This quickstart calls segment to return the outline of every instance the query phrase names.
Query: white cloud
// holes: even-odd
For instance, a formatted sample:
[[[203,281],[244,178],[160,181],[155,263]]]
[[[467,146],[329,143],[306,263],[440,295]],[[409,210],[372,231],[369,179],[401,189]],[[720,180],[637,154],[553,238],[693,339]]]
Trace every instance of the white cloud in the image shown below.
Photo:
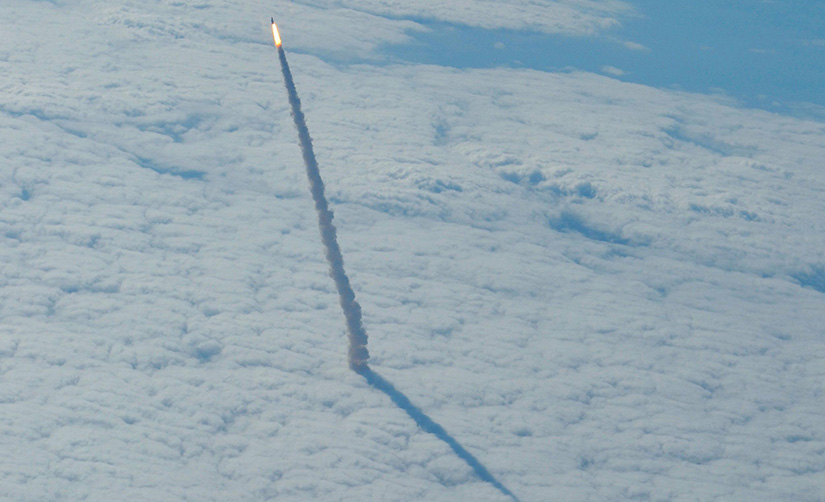
[[[613,66],[605,65],[607,66],[602,66],[601,71],[608,74],[616,76],[621,76],[625,74],[625,71]]]
[[[721,98],[663,91],[586,73],[552,74],[526,70],[459,70],[426,66],[331,66],[311,55],[289,54],[334,211],[346,264],[364,311],[375,367],[443,426],[523,500],[642,497],[703,487],[703,500],[817,500],[823,473],[821,313],[824,309],[823,124],[734,107]],[[337,300],[324,263],[300,157],[272,47],[266,35],[243,25],[259,6],[214,2],[202,8],[124,2],[120,19],[91,1],[63,7],[41,3],[31,7],[0,7],[13,48],[0,64],[0,161],[0,371],[1,499],[38,500],[61,497],[144,500],[307,500],[494,500],[498,493],[475,478],[441,441],[418,430],[406,415],[346,368],[346,343]],[[381,26],[346,43],[386,37]],[[333,17],[318,15],[319,30],[328,34]]]
[[[623,42],[622,42],[625,47],[631,50],[637,51],[648,52],[650,51],[650,49],[644,45],[636,42],[629,41],[625,41]]]

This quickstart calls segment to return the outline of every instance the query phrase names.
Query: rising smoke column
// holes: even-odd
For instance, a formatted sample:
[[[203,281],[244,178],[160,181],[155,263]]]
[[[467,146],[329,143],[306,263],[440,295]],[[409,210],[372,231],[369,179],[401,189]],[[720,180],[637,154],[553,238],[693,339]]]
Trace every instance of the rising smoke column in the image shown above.
[[[346,319],[349,343],[349,366],[356,371],[366,365],[369,355],[366,345],[368,338],[362,323],[362,312],[344,269],[343,258],[337,239],[336,229],[333,223],[333,214],[324,195],[324,187],[301,105],[279,36],[273,23],[273,32],[291,108],[291,112],[298,134],[307,174],[318,217],[321,236],[327,260],[330,266],[330,275],[334,280],[338,293],[341,307]]]
[[[349,364],[352,370],[363,376],[372,387],[385,393],[399,408],[407,413],[421,429],[436,436],[447,444],[475,473],[480,479],[490,484],[516,502],[520,502],[518,498],[489,472],[485,466],[442,427],[411,402],[409,398],[369,367],[367,363],[369,356],[366,346],[368,338],[362,324],[362,313],[343,266],[343,258],[337,241],[336,230],[332,222],[333,214],[324,195],[324,187],[312,146],[311,140],[294,83],[274,20],[272,20],[272,31],[275,44],[277,48],[294,121],[298,134],[312,194],[318,216],[322,240],[330,267],[330,276],[334,279],[339,295],[340,303],[346,319],[349,341]]]

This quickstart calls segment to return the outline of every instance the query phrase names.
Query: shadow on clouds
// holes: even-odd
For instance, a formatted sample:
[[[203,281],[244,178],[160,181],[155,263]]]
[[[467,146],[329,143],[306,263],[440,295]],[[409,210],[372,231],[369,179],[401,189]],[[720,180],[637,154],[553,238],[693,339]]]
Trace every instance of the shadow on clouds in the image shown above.
[[[825,266],[812,266],[810,270],[793,274],[792,277],[798,281],[801,286],[813,289],[821,293],[825,293]]]
[[[599,241],[612,244],[631,245],[630,241],[624,238],[617,233],[607,230],[598,228],[580,216],[570,211],[563,211],[558,217],[549,219],[548,223],[551,228],[562,233],[568,233],[572,232],[577,233],[591,240]]]
[[[434,421],[410,401],[408,397],[401,392],[391,383],[375,372],[365,364],[352,368],[365,378],[370,385],[386,394],[393,402],[397,406],[409,415],[421,429],[436,436],[443,441],[463,460],[469,465],[480,479],[491,484],[504,494],[516,501],[520,500],[515,495],[493,476],[481,462],[467,450],[439,424]]]

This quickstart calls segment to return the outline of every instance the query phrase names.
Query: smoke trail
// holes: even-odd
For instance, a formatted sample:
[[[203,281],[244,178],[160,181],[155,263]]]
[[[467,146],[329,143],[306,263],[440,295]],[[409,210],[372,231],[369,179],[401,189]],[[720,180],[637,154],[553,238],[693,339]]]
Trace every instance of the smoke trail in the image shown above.
[[[333,214],[324,195],[324,186],[312,146],[311,140],[299,99],[283,48],[279,46],[278,53],[290,103],[292,116],[297,130],[311,190],[317,212],[322,241],[325,249],[326,258],[330,266],[330,275],[334,281],[338,292],[340,304],[346,319],[349,343],[349,365],[354,370],[364,367],[369,357],[367,346],[368,337],[362,323],[362,312],[344,269],[343,258],[337,239],[336,231],[333,221]]]
[[[330,267],[330,275],[336,284],[342,309],[346,319],[349,342],[349,367],[364,377],[370,385],[388,395],[393,402],[410,416],[421,429],[436,436],[447,444],[460,458],[466,462],[480,479],[491,484],[501,492],[518,502],[518,498],[491,474],[484,465],[468,451],[440,425],[434,421],[417,407],[388,381],[373,371],[367,364],[369,354],[366,346],[368,338],[362,323],[362,313],[344,269],[342,253],[337,242],[336,230],[333,224],[333,214],[324,195],[324,187],[312,146],[311,140],[291,73],[282,47],[277,45],[279,57],[295,125],[297,129],[311,191],[317,211],[322,240]]]

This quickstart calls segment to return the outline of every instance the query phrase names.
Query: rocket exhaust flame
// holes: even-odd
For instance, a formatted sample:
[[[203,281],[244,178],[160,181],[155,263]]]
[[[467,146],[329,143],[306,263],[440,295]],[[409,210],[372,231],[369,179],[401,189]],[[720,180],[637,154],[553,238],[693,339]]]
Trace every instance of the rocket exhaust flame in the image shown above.
[[[337,240],[336,228],[333,224],[333,214],[324,195],[324,187],[301,105],[276,25],[272,19],[273,38],[276,45],[291,109],[291,113],[297,131],[312,195],[318,216],[319,226],[327,260],[330,266],[330,275],[335,282],[341,307],[345,315],[349,342],[349,365],[351,369],[361,375],[372,387],[385,393],[399,408],[407,413],[422,430],[434,435],[446,443],[474,472],[478,478],[490,484],[515,502],[520,500],[491,474],[484,465],[469,452],[441,426],[419,409],[401,392],[388,381],[372,370],[368,365],[369,353],[366,347],[368,338],[362,323],[362,313],[343,266],[343,258]]]
[[[281,40],[277,26],[274,20],[271,24],[274,43],[275,43],[276,47],[281,47]]]

